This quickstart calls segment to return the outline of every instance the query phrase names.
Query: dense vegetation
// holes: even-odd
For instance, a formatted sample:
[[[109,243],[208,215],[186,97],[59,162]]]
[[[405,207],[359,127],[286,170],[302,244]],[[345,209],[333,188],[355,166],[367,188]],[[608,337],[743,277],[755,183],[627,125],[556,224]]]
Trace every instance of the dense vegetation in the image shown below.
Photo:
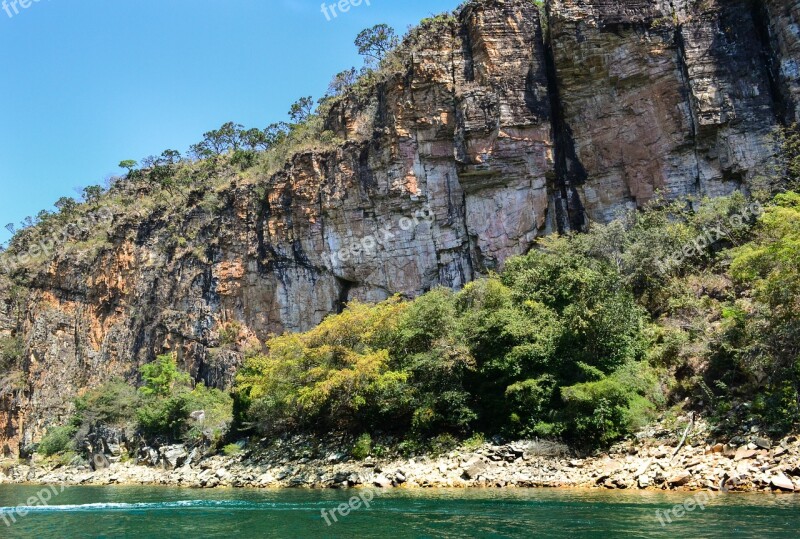
[[[76,411],[67,425],[50,427],[36,451],[47,456],[58,454],[71,455],[86,436],[99,427],[105,428],[110,427],[119,429],[131,443],[139,440],[148,443],[166,444],[175,442],[218,447],[229,429],[232,417],[233,400],[227,392],[194,383],[189,375],[178,368],[175,358],[171,355],[158,356],[155,362],[143,366],[140,371],[142,385],[138,390],[122,379],[114,379],[91,390],[76,399],[74,406]],[[200,412],[204,415],[192,417],[192,412]]]
[[[689,396],[696,406],[708,405],[724,425],[736,427],[749,420],[776,433],[790,430],[799,420],[800,371],[798,331],[800,196],[792,192],[777,196],[767,207],[740,194],[700,203],[655,204],[643,212],[633,212],[607,225],[594,225],[587,233],[542,239],[528,255],[509,260],[504,272],[470,284],[458,293],[439,288],[411,302],[393,298],[374,306],[356,303],[308,333],[279,336],[266,343],[270,353],[250,358],[238,378],[236,395],[242,424],[262,434],[343,431],[354,435],[388,433],[422,441],[444,432],[460,438],[479,432],[517,437],[557,437],[581,446],[603,446],[641,427],[667,406]]]

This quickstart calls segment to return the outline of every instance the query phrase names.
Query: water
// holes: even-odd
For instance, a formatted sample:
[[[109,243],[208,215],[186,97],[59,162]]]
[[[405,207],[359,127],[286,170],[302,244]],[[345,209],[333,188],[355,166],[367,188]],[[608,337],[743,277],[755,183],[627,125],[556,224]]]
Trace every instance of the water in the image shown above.
[[[665,511],[692,498],[689,494],[558,490],[453,490],[377,491],[368,508],[362,507],[328,525],[321,515],[322,508],[330,511],[354,496],[371,497],[364,491],[248,490],[186,490],[151,487],[71,487],[62,492],[57,486],[48,507],[35,507],[25,516],[17,514],[9,527],[0,516],[0,537],[17,538],[256,538],[354,538],[420,538],[495,537],[519,538],[540,537],[565,538],[667,537],[672,538],[797,537],[800,529],[800,496],[761,494],[724,494],[711,500],[702,510],[698,507],[662,526],[655,511]],[[0,485],[0,505],[8,510],[34,497],[48,498],[41,487]]]

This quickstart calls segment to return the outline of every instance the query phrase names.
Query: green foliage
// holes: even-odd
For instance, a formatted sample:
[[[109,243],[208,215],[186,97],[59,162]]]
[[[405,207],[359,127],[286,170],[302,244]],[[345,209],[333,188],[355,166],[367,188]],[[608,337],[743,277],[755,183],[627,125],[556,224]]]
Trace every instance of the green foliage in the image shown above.
[[[351,455],[358,460],[363,460],[370,456],[372,449],[372,439],[370,435],[365,433],[360,436],[356,441],[351,451]]]
[[[138,409],[136,415],[140,428],[147,438],[154,438],[164,436],[171,440],[181,440],[187,429],[188,416],[190,412],[187,401],[182,394],[173,396],[164,396],[146,399]]]
[[[174,394],[180,387],[190,384],[190,378],[188,374],[180,371],[174,356],[170,354],[157,357],[156,361],[145,365],[140,369],[143,385],[140,389],[140,391],[144,397],[165,397]]]
[[[314,101],[312,97],[308,96],[309,97],[304,97],[292,104],[289,113],[291,120],[295,123],[302,123],[307,121],[311,116],[313,109]]]
[[[378,24],[360,32],[355,41],[356,46],[359,54],[365,57],[368,61],[380,63],[386,55],[389,52],[396,47],[399,41],[393,29],[385,24]]]
[[[140,403],[140,397],[135,388],[124,380],[116,378],[86,393],[75,400],[76,414],[80,422],[88,421],[93,422],[97,421],[110,425],[123,425],[130,422],[135,415]]]
[[[90,204],[94,204],[100,199],[104,192],[104,189],[100,186],[90,186],[83,189],[83,197],[84,201]]]
[[[439,456],[455,449],[459,445],[459,440],[451,434],[447,433],[443,433],[436,436],[430,440],[429,451],[432,456]]]
[[[151,437],[163,436],[171,440],[179,440],[197,442],[207,433],[211,433],[214,442],[220,440],[228,429],[232,420],[233,408],[233,398],[227,393],[214,388],[207,388],[202,382],[193,387],[191,377],[186,373],[181,371],[172,355],[158,356],[155,362],[145,365],[141,369],[143,384],[139,391],[142,396],[142,401],[136,414],[139,426],[146,436]],[[191,425],[189,419],[192,411],[205,411],[205,422],[201,425]]]
[[[77,208],[78,204],[75,200],[69,197],[62,197],[53,204],[61,213],[66,214],[72,213]]]
[[[75,426],[67,425],[69,426],[54,427],[48,428],[47,432],[38,447],[38,452],[48,457],[54,455],[64,453],[74,448],[74,442],[73,437],[76,431]]]
[[[23,349],[23,344],[22,339],[18,336],[0,337],[0,375],[7,373],[18,368],[22,359]]]
[[[269,355],[249,358],[237,379],[237,395],[248,409],[248,421],[255,423],[262,432],[280,432],[314,425],[318,428],[358,428],[363,431],[385,410],[394,406],[407,375],[390,369],[388,351],[377,348],[375,344],[386,341],[388,331],[396,322],[397,314],[405,307],[394,299],[374,307],[353,303],[341,315],[329,317],[313,330],[305,334],[277,337],[268,341]]]
[[[268,435],[297,430],[373,431],[388,425],[410,444],[448,435],[467,436],[474,428],[501,430],[513,436],[563,435],[576,442],[606,444],[640,426],[638,419],[651,407],[652,387],[642,387],[636,377],[622,377],[623,368],[645,371],[645,314],[615,268],[591,253],[595,241],[576,237],[547,239],[532,254],[510,261],[502,279],[494,277],[471,283],[458,293],[438,288],[409,303],[393,299],[373,307],[354,302],[341,314],[327,318],[319,327],[305,334],[279,336],[266,343],[270,354],[248,360],[237,381],[238,409],[245,411],[242,420]],[[580,396],[589,392],[598,400],[598,408],[588,411],[595,421],[582,424],[575,421],[577,413],[589,406]],[[609,412],[601,407],[607,400]]]
[[[604,376],[598,380],[562,388],[561,397],[566,404],[565,417],[575,438],[588,441],[590,445],[606,445],[628,433],[634,432],[654,419],[655,401],[663,404],[655,375],[642,365],[632,363],[608,376]]]
[[[219,332],[220,344],[223,346],[233,346],[238,340],[242,329],[242,325],[235,321],[225,324]]]
[[[486,443],[486,439],[483,433],[475,433],[463,443],[465,449],[469,451],[473,451],[478,449]]]
[[[235,457],[240,455],[243,451],[242,447],[237,444],[233,443],[226,445],[223,449],[223,454],[228,457]]]
[[[119,163],[119,168],[127,169],[129,173],[130,174],[138,165],[137,161],[133,160],[124,160]]]
[[[223,438],[231,426],[233,415],[233,398],[228,392],[213,388],[207,387],[200,381],[190,393],[181,395],[185,398],[187,412],[201,411],[205,412],[205,419],[202,424],[191,427],[184,438],[186,441],[197,442],[205,435],[210,434],[212,443],[217,443]]]
[[[734,250],[730,271],[737,283],[748,292],[724,310],[725,332],[715,350],[716,370],[725,371],[727,383],[736,383],[740,391],[748,389],[756,394],[753,412],[777,433],[787,432],[800,422],[800,357],[796,354],[800,346],[800,247],[800,194],[789,192],[777,196],[758,222],[755,240]]]
[[[784,129],[782,140],[782,152],[785,162],[787,178],[785,184],[790,189],[796,191],[800,190],[800,126],[794,124]]]

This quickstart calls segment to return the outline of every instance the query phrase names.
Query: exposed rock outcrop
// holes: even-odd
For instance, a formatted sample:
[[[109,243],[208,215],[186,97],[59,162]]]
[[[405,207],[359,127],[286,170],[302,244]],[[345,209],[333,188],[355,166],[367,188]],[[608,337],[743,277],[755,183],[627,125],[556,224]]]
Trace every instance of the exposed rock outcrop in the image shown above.
[[[411,38],[401,66],[365,94],[351,94],[331,109],[325,124],[347,142],[332,150],[298,152],[276,174],[244,178],[234,174],[215,193],[218,204],[211,209],[187,199],[183,208],[141,209],[112,217],[105,238],[81,249],[62,246],[30,276],[26,292],[0,279],[0,335],[18,335],[23,343],[25,376],[0,386],[0,442],[16,453],[39,439],[47,425],[67,418],[71,402],[81,390],[118,375],[134,380],[138,367],[160,353],[174,350],[194,377],[219,388],[230,385],[244,349],[274,332],[309,329],[350,300],[378,301],[398,292],[412,297],[439,285],[457,288],[526,251],[541,234],[582,228],[589,220],[608,221],[621,209],[643,205],[661,190],[669,197],[722,194],[754,185],[776,151],[772,134],[780,123],[797,117],[800,97],[797,62],[800,0],[705,0],[552,0],[546,4],[547,20],[529,0],[479,0],[468,4],[455,18],[427,23]]]
[[[659,190],[671,198],[688,195],[717,196],[750,186],[773,156],[776,103],[772,96],[768,68],[764,61],[766,44],[759,40],[758,21],[747,0],[693,2],[679,0],[668,2],[599,0],[595,1],[557,0],[549,6],[552,48],[564,125],[575,145],[575,161],[568,164],[572,170],[580,170],[580,197],[591,220],[608,221],[626,207],[642,206]]]

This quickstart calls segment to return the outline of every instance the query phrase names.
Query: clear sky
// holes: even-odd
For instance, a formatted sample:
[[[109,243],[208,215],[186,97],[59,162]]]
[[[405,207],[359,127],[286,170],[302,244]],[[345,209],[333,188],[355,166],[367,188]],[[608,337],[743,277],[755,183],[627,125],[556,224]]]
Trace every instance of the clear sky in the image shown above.
[[[0,109],[0,242],[11,237],[3,227],[49,208],[61,196],[77,196],[76,189],[102,182],[109,175],[122,173],[116,166],[122,159],[138,159],[170,148],[182,151],[201,139],[202,133],[231,120],[254,128],[285,119],[290,104],[302,95],[321,97],[334,73],[361,63],[352,43],[359,30],[385,21],[401,34],[424,17],[454,9],[461,0],[372,0],[328,20],[321,10],[321,0],[15,0],[6,0],[8,14],[0,0],[0,79],[3,89]]]

